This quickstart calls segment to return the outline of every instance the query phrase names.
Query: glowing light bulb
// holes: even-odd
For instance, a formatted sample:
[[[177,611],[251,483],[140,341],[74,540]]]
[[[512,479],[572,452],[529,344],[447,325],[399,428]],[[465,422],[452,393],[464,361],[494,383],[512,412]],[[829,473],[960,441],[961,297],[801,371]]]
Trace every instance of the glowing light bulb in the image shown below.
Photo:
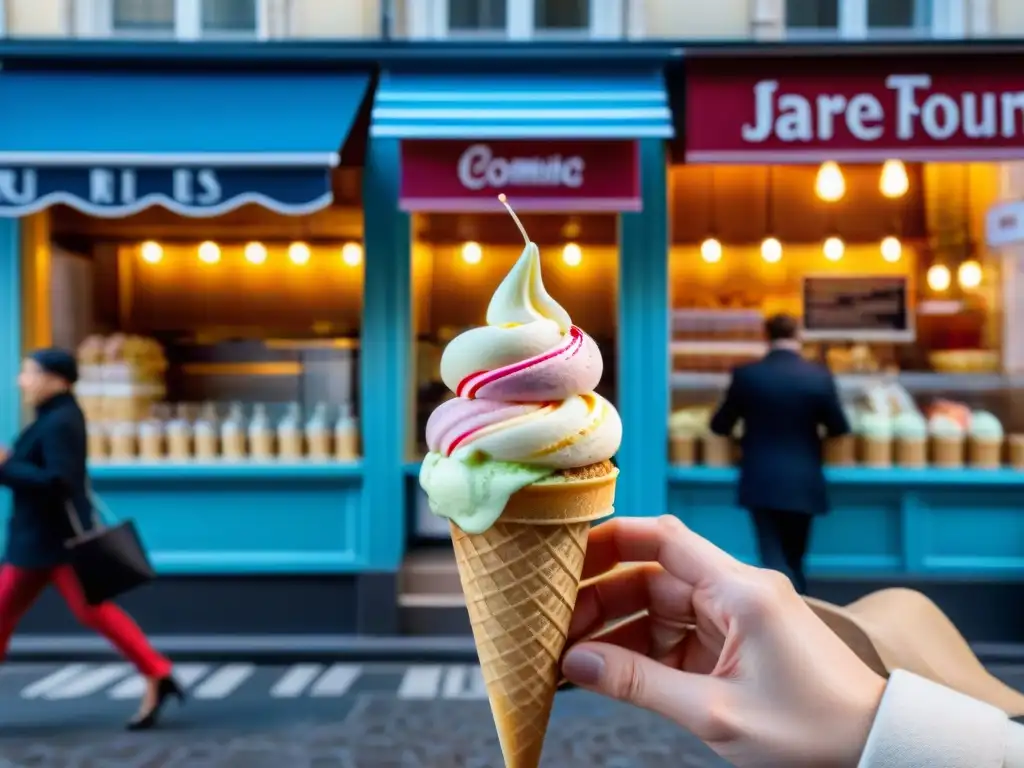
[[[244,249],[244,257],[250,264],[259,265],[265,263],[267,259],[268,255],[266,247],[262,243],[256,242],[249,242]]]
[[[142,260],[150,264],[158,264],[163,258],[163,250],[159,243],[152,241],[146,241],[140,245],[140,253]]]
[[[880,178],[879,187],[881,193],[888,198],[899,198],[906,194],[909,188],[909,180],[904,163],[899,160],[887,160],[883,165]]]
[[[462,260],[468,264],[478,264],[482,259],[482,248],[478,243],[470,241],[465,243],[462,248],[461,254]]]
[[[344,245],[341,252],[341,259],[347,266],[354,267],[362,263],[363,257],[363,248],[359,243],[353,242],[349,242]]]
[[[957,279],[961,287],[967,289],[974,289],[980,286],[983,275],[982,268],[979,262],[973,259],[963,262],[959,267],[957,273]]]
[[[296,242],[290,245],[288,251],[288,256],[292,263],[299,266],[305,265],[310,261],[311,253],[309,246],[304,243]]]
[[[951,274],[949,268],[943,265],[934,265],[928,269],[926,276],[926,281],[929,288],[937,292],[942,292],[948,289],[951,283]]]
[[[761,255],[764,261],[770,263],[777,263],[781,260],[783,252],[782,245],[779,240],[773,237],[769,237],[764,240],[761,245]]]
[[[702,242],[700,248],[701,258],[707,263],[717,263],[722,259],[723,251],[721,243],[716,238],[709,238]]]
[[[884,260],[890,263],[895,263],[900,260],[902,253],[902,245],[899,239],[893,236],[888,236],[882,240],[880,247],[881,255]]]
[[[578,266],[582,260],[582,252],[580,247],[574,243],[569,243],[564,246],[562,257],[564,262],[567,266],[574,267]]]
[[[826,259],[835,262],[840,260],[844,256],[845,246],[842,240],[838,237],[828,237],[823,244],[823,252]]]
[[[221,258],[221,251],[218,245],[211,241],[205,241],[198,246],[198,256],[199,260],[207,264],[215,264],[219,262]]]
[[[827,202],[836,202],[842,199],[845,194],[846,188],[845,179],[838,164],[833,161],[826,161],[820,167],[815,182],[815,192],[820,199]]]

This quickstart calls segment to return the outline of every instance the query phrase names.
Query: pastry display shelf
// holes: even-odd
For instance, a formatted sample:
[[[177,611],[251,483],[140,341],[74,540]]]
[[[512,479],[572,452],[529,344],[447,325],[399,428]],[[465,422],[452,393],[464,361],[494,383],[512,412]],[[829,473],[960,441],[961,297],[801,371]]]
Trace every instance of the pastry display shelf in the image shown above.
[[[842,388],[856,388],[880,379],[894,380],[909,391],[915,393],[944,392],[994,392],[1002,390],[1024,388],[1024,374],[969,374],[958,374],[926,372],[903,372],[894,376],[886,374],[841,374],[836,377],[838,385]],[[731,375],[727,373],[677,371],[672,373],[670,381],[673,390],[724,390],[728,385]]]
[[[954,485],[958,486],[991,487],[1004,486],[1024,487],[1024,472],[1007,467],[998,469],[950,468],[931,467],[915,469],[897,467],[885,468],[855,467],[826,467],[825,472],[829,484],[847,485],[894,486],[901,487]],[[738,480],[738,467],[670,466],[668,472],[669,482],[699,486],[731,485]]]

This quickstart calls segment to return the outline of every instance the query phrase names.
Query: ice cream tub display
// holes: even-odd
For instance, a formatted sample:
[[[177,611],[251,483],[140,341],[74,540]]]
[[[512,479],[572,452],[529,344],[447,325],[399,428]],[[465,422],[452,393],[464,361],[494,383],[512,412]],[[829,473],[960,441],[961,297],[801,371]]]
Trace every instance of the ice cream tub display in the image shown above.
[[[968,464],[972,467],[986,469],[998,469],[1002,464],[1004,437],[1002,424],[993,414],[979,410],[971,415],[968,440]]]
[[[558,679],[558,667],[576,598],[591,522],[612,515],[618,469],[610,461],[620,446],[623,425],[614,406],[594,391],[603,374],[603,360],[597,345],[547,292],[542,279],[540,252],[509,208],[526,242],[522,255],[495,291],[486,312],[486,325],[463,332],[448,344],[441,359],[441,379],[456,396],[435,408],[425,427],[429,452],[421,464],[419,479],[433,513],[448,520],[477,650],[506,767],[538,767]]]
[[[931,459],[933,466],[944,468],[958,468],[963,466],[965,462],[965,429],[963,424],[951,415],[939,413],[932,416],[928,422],[931,450]]]
[[[893,433],[891,420],[887,415],[875,413],[865,413],[860,418],[858,424],[859,440],[861,460],[864,466],[875,468],[887,468],[892,466],[893,456]]]
[[[917,469],[928,467],[928,424],[923,415],[915,411],[909,411],[900,414],[893,419],[893,431],[895,442],[895,463],[898,467]]]

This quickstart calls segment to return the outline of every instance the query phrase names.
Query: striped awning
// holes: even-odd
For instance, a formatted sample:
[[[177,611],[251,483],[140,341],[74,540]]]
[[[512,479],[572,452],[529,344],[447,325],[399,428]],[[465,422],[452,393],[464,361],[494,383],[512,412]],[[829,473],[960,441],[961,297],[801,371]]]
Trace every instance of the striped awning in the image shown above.
[[[672,117],[662,73],[656,70],[631,73],[476,75],[383,73],[376,93],[370,131],[372,136],[406,139],[455,139],[600,138],[604,139],[671,138],[674,134]]]

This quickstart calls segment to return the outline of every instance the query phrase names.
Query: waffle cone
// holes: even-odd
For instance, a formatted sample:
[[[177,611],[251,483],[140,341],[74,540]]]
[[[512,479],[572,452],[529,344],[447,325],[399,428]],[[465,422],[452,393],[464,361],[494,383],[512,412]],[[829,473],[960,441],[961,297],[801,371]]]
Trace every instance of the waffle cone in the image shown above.
[[[496,524],[482,534],[467,534],[452,522],[452,540],[475,641],[506,768],[538,768],[559,675],[559,667],[577,595],[591,522],[612,514],[617,470],[595,478],[529,485],[512,496]]]

